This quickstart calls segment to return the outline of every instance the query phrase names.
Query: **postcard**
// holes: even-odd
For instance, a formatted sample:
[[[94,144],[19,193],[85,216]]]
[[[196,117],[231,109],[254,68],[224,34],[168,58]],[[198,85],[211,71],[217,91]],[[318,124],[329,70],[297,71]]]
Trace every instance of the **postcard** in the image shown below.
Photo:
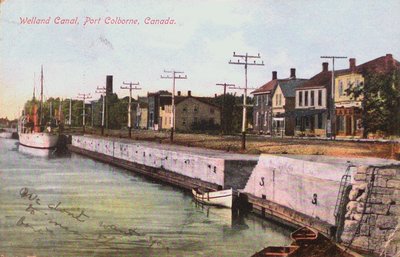
[[[58,1],[0,0],[0,257],[189,256],[221,257],[228,256],[331,256],[400,256],[400,42],[399,25],[400,1],[383,1],[227,1],[62,0]]]

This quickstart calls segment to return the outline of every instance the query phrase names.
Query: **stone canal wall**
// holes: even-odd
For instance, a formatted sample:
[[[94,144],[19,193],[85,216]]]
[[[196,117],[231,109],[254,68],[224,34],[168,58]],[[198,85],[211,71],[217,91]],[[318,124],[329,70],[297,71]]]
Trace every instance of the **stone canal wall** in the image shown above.
[[[343,243],[349,245],[353,248],[369,251],[382,256],[399,256],[400,252],[400,169],[399,165],[388,165],[386,166],[362,166],[358,168],[354,177],[354,183],[349,194],[349,201],[347,205],[343,232],[341,236]]]

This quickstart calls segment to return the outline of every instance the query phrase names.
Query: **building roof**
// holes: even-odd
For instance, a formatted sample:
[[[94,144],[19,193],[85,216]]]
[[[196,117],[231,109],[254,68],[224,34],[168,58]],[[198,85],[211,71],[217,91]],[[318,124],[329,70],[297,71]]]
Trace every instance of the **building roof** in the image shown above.
[[[282,79],[278,79],[277,76],[277,72],[275,71],[272,72],[272,80],[263,85],[257,89],[251,92],[251,94],[255,94],[256,95],[258,94],[273,93],[273,92],[276,88],[278,84],[282,84],[287,82],[289,81],[293,81],[304,80],[302,79],[297,79],[296,76],[296,70],[295,68],[291,68],[290,71],[290,75],[288,78]],[[291,85],[295,86],[294,84]]]
[[[362,64],[356,67],[357,72],[363,73],[367,72],[384,73],[389,71],[394,68],[395,69],[400,69],[400,62],[394,59],[392,55],[393,54],[387,54],[384,56],[382,56]]]
[[[299,86],[300,86],[308,80],[304,79],[292,79],[290,80],[286,80],[279,82],[279,87],[280,87],[285,98],[290,97],[295,97],[296,88]]]
[[[335,71],[335,76],[344,75],[352,73],[357,73],[364,74],[368,72],[373,73],[384,73],[389,72],[392,68],[400,70],[400,62],[394,59],[392,55],[393,54],[387,54],[384,56],[382,56],[357,66],[354,66],[354,68],[349,67],[348,69],[344,69]],[[355,59],[352,58],[354,61],[355,63]]]
[[[265,84],[259,88],[251,92],[251,94],[256,94],[272,92],[274,90],[278,83],[279,79],[273,79]]]
[[[219,106],[214,103],[215,98],[211,97],[197,97],[189,95],[187,96],[175,96],[175,104],[177,105],[182,102],[189,98],[192,98],[198,100],[198,101],[208,105],[215,106],[213,107],[219,108]]]
[[[332,74],[331,71],[322,71],[314,76],[304,83],[295,88],[297,89],[301,89],[314,88],[325,87],[330,86],[332,78]]]

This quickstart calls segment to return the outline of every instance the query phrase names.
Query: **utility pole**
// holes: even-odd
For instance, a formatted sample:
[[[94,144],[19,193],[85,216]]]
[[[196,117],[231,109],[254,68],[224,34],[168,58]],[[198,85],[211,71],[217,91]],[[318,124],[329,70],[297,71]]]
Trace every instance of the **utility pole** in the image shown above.
[[[105,103],[106,91],[106,87],[100,87],[98,86],[95,91],[96,93],[100,93],[102,97],[102,110],[101,127],[101,134],[103,137],[104,133],[104,129],[105,113]]]
[[[52,99],[49,104],[50,104],[50,109],[49,107],[50,111],[49,115],[50,117],[50,123],[52,118],[53,118],[52,115],[53,110],[52,109]]]
[[[82,116],[83,120],[83,133],[85,133],[85,114],[86,116],[85,111],[85,100],[88,99],[93,98],[90,95],[90,93],[86,94],[79,93],[78,96],[79,99],[82,99],[83,105],[83,118]]]
[[[332,61],[331,83],[331,96],[329,99],[329,107],[327,125],[327,136],[331,138],[331,139],[335,139],[336,137],[336,128],[335,107],[335,74],[334,76],[335,69],[334,67],[335,63],[335,59],[347,59],[347,57],[343,56],[322,56],[319,58],[326,59],[331,59]]]
[[[223,98],[222,109],[221,122],[222,126],[222,134],[226,134],[226,126],[225,113],[226,95],[226,87],[235,87],[235,84],[219,83],[215,84],[218,86],[223,86],[224,88]]]
[[[69,103],[69,126],[71,129],[72,123],[72,98],[68,99],[70,100]]]
[[[39,115],[40,119],[39,123],[40,129],[42,129],[44,116],[43,105],[43,79],[44,81],[43,76],[43,64],[41,67],[41,83],[40,100]]]
[[[128,112],[128,122],[129,138],[131,138],[131,132],[132,128],[131,123],[131,104],[132,94],[132,90],[139,90],[142,88],[138,88],[139,82],[135,83],[129,82],[130,83],[123,82],[123,85],[129,85],[125,87],[123,86],[121,86],[121,89],[129,89],[129,95]],[[134,86],[136,87],[131,87]]]
[[[164,79],[171,79],[173,80],[172,99],[172,117],[171,128],[170,141],[173,142],[174,133],[175,123],[175,104],[174,100],[175,90],[175,80],[178,79],[187,79],[187,76],[185,75],[183,76],[179,74],[183,74],[185,72],[177,71],[174,70],[170,71],[164,70],[164,73],[171,74],[173,75],[164,75],[166,76],[161,75],[161,78]]]
[[[261,58],[259,52],[257,56],[248,55],[248,53],[244,54],[246,55],[237,54],[233,51],[233,57],[237,57],[242,58],[235,61],[229,61],[229,64],[242,65],[244,65],[245,71],[245,87],[240,89],[244,90],[243,104],[243,108],[242,129],[242,142],[241,149],[244,150],[246,149],[246,116],[247,108],[246,103],[247,95],[247,91],[249,88],[247,86],[247,69],[249,65],[252,66],[264,66],[264,63],[258,63],[254,60],[253,62],[249,62],[249,59],[260,59]]]
[[[63,99],[59,98],[59,102],[58,119],[59,133],[61,134],[63,132],[64,126],[64,122],[63,120],[64,116],[62,112],[62,109]]]

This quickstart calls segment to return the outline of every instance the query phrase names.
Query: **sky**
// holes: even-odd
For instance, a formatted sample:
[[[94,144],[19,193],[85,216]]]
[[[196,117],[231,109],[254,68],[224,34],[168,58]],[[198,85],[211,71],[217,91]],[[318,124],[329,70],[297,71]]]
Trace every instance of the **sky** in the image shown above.
[[[97,86],[105,86],[106,75],[114,75],[114,91],[121,97],[127,96],[129,91],[120,89],[123,82],[139,82],[142,89],[133,92],[134,96],[145,96],[149,92],[161,90],[172,90],[172,81],[160,78],[165,69],[184,71],[188,80],[177,80],[176,89],[185,93],[191,89],[192,95],[210,96],[223,93],[223,88],[214,84],[218,83],[231,83],[244,87],[244,66],[228,64],[229,60],[238,61],[232,57],[233,52],[240,54],[260,55],[265,66],[248,66],[248,86],[254,88],[259,87],[270,80],[272,71],[278,71],[278,78],[287,78],[291,68],[296,68],[296,77],[309,78],[321,71],[322,55],[337,55],[356,58],[358,65],[391,52],[396,60],[400,60],[400,21],[398,17],[400,10],[400,1],[346,0],[323,1],[319,0],[247,1],[151,1],[95,0],[91,1],[63,0],[58,1],[12,0],[2,0],[0,6],[0,117],[17,118],[25,102],[32,98],[33,88],[38,92],[40,85],[40,66],[44,67],[44,97],[76,98],[79,93],[91,93],[95,100],[100,96],[94,92]],[[123,25],[105,24],[106,17],[138,20],[138,25],[127,24]],[[144,24],[147,17],[151,19],[174,19],[174,24],[164,25]],[[21,24],[21,19],[34,18],[39,19],[50,19],[50,24]],[[54,24],[57,17],[64,19],[78,18],[78,24]],[[348,60],[336,60],[335,69],[348,68]],[[99,24],[83,25],[87,17],[100,20]]]

